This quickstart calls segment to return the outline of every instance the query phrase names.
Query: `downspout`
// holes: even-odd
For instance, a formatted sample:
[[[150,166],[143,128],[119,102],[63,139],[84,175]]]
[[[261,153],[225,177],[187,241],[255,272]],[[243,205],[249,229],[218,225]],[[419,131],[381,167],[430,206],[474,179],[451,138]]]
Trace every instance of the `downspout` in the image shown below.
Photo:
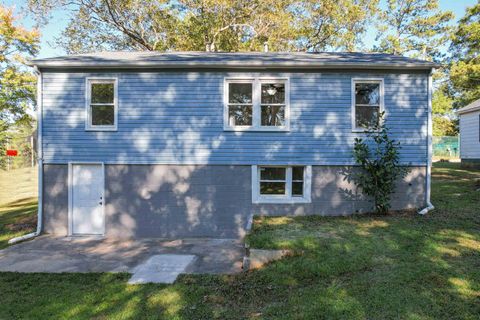
[[[433,132],[432,123],[432,74],[433,70],[429,73],[428,82],[428,104],[427,127],[427,166],[426,171],[427,169],[426,176],[426,207],[419,211],[418,210],[418,214],[423,215],[427,214],[430,211],[434,209],[434,207],[431,202],[431,177],[432,155],[432,130]]]
[[[37,77],[37,151],[38,173],[38,198],[37,221],[37,228],[35,232],[21,236],[13,238],[8,241],[9,244],[13,244],[16,243],[33,238],[41,234],[43,221],[43,202],[42,204],[43,196],[43,159],[42,136],[43,101],[42,92],[42,75],[40,71],[37,66],[34,66],[34,70]]]

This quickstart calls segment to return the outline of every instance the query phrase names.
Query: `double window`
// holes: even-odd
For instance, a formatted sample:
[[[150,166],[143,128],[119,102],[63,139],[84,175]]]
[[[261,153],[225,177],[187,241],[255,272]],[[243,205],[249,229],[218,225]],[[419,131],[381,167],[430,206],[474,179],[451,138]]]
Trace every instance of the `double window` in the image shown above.
[[[289,126],[289,89],[288,80],[284,79],[268,79],[257,78],[253,79],[226,79],[225,84],[225,107],[224,128],[227,130],[256,130],[269,131],[288,130]]]
[[[305,203],[310,202],[311,178],[311,166],[252,166],[252,197],[254,203]]]
[[[86,130],[102,130],[109,131],[117,129],[117,111],[118,107],[117,96],[117,79],[87,79],[87,84],[86,99],[87,103],[86,107],[87,109]]]
[[[380,120],[380,115],[383,110],[383,79],[352,79],[352,125],[353,131],[362,132],[378,125]]]

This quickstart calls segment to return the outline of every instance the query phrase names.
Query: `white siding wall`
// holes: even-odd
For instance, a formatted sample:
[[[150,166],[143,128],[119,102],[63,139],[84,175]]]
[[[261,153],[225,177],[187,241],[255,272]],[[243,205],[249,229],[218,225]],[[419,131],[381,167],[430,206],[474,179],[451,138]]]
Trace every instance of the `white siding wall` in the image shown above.
[[[480,115],[480,111],[476,111],[460,115],[460,158],[465,159],[480,159],[480,139],[479,135],[480,127],[479,119]]]

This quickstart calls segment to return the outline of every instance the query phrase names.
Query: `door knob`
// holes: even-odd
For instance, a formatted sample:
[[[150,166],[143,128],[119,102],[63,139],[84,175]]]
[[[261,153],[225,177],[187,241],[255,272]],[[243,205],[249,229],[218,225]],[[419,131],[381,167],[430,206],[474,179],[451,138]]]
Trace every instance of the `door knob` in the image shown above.
[[[99,205],[102,205],[103,204],[101,200],[99,203]]]

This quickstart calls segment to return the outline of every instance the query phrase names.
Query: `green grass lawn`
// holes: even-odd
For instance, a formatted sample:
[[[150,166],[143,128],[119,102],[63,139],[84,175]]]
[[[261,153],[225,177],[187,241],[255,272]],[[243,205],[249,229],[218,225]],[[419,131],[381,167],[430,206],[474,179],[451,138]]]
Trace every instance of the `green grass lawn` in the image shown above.
[[[480,171],[466,171],[453,164],[437,164],[434,169],[432,202],[438,208],[426,216],[408,214],[382,217],[364,216],[341,218],[308,217],[288,218],[257,218],[249,240],[253,248],[288,248],[296,251],[295,255],[273,263],[260,270],[234,276],[181,276],[174,285],[127,285],[128,274],[28,274],[0,273],[0,319],[93,319],[283,319],[480,319],[480,194],[479,187]]]
[[[6,247],[9,239],[32,232],[36,229],[37,193],[38,188],[37,181],[37,167],[33,168],[24,168],[7,171],[0,170],[0,249]]]
[[[38,190],[38,184],[37,167],[30,167],[26,168],[16,169],[8,171],[0,170],[0,208],[6,204],[18,202],[18,200],[36,198]]]
[[[37,222],[37,198],[27,198],[11,203],[4,204],[0,206],[0,249],[7,247],[9,239],[35,231]]]

